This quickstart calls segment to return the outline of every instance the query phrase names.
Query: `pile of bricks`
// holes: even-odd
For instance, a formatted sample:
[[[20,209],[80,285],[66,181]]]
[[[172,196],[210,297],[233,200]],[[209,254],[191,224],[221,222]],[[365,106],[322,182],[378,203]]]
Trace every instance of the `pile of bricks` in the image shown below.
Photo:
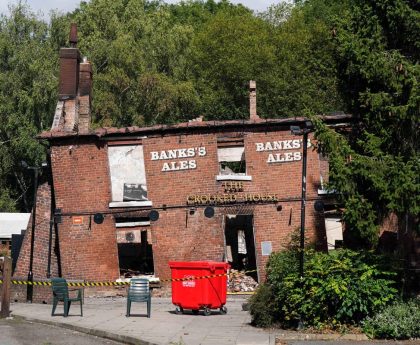
[[[258,283],[250,276],[248,276],[242,271],[233,270],[233,268],[230,272],[228,291],[231,292],[251,292],[255,291],[258,286]]]

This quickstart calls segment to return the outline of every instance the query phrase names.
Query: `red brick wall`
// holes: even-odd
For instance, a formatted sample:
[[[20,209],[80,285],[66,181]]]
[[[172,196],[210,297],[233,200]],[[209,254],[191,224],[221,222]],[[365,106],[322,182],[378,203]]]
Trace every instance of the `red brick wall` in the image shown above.
[[[217,193],[217,184],[215,180],[218,171],[216,138],[213,134],[200,135],[160,137],[144,139],[143,142],[147,183],[149,199],[153,201],[153,206],[172,205],[186,205],[187,195],[201,193]],[[202,208],[195,211],[193,216],[188,209],[172,209],[165,211],[161,211],[159,220],[152,225],[152,232],[155,272],[161,277],[169,278],[170,274],[168,261],[173,260],[185,261],[200,260],[221,260],[223,253],[223,231],[221,227],[221,218],[217,217],[210,219],[204,217]],[[157,151],[191,147],[206,147],[206,155],[202,157],[193,157],[196,161],[197,169],[165,172],[161,171],[164,163],[170,161],[188,160],[189,159],[151,160],[151,151]]]
[[[110,182],[106,147],[102,142],[96,143],[81,140],[67,142],[61,145],[52,147],[51,157],[56,201],[56,207],[61,209],[63,213],[72,213],[95,212],[107,210],[110,199]],[[58,224],[62,269],[63,276],[69,279],[77,279],[100,280],[116,279],[119,275],[117,247],[115,226],[113,217],[107,215],[102,224],[97,224],[87,216],[82,216],[83,224],[79,225],[73,225],[73,218],[69,216],[62,216],[62,223]]]
[[[49,233],[50,225],[51,203],[51,187],[49,183],[44,181],[50,177],[44,175],[40,181],[37,194],[37,203],[35,229],[34,253],[33,258],[33,275],[34,279],[43,279],[47,278],[48,259]],[[29,270],[30,252],[32,231],[32,215],[31,215],[22,245],[19,257],[16,266],[14,274],[15,279],[21,278],[26,279],[28,275]],[[57,256],[58,250],[55,233],[53,228],[52,241],[51,264],[51,276],[58,276],[58,265]]]
[[[150,224],[148,236],[153,246],[155,272],[162,280],[170,277],[168,261],[175,260],[185,261],[196,260],[222,260],[224,252],[224,230],[222,225],[224,214],[236,213],[217,206],[214,218],[206,218],[203,213],[204,207],[170,208],[175,205],[186,205],[188,195],[201,194],[224,194],[222,182],[215,179],[219,172],[217,154],[217,136],[225,136],[230,133],[193,133],[149,137],[142,139],[149,200],[153,201],[153,207],[169,206],[166,210],[160,210],[160,219]],[[62,275],[68,279],[83,279],[93,281],[114,280],[119,277],[119,268],[115,221],[112,215],[106,214],[103,224],[95,224],[89,215],[82,215],[83,224],[75,225],[69,213],[80,214],[86,212],[110,211],[111,189],[106,142],[93,139],[84,139],[62,140],[60,144],[52,144],[51,156],[56,205],[64,214],[58,228],[62,270]],[[243,193],[275,193],[282,199],[293,198],[297,200],[279,202],[283,209],[278,210],[276,204],[252,205],[248,207],[254,218],[254,230],[258,268],[261,279],[265,277],[264,268],[268,257],[261,254],[261,242],[270,240],[274,251],[280,250],[289,243],[291,233],[300,227],[300,208],[302,160],[283,163],[267,164],[268,151],[256,152],[256,143],[301,138],[291,136],[288,131],[271,132],[246,132],[244,138],[247,174],[252,176],[252,181],[243,181]],[[325,246],[325,232],[322,215],[316,214],[313,208],[313,201],[308,200],[306,212],[306,228],[308,237],[321,247]],[[180,158],[168,160],[151,160],[151,152],[190,147],[206,147],[206,155],[184,159]],[[307,199],[316,197],[319,184],[320,166],[317,153],[309,147],[307,171]],[[163,162],[190,160],[196,160],[197,169],[162,172]],[[22,262],[27,262],[28,255],[25,238]],[[47,243],[36,242],[36,251],[42,252]],[[41,277],[46,271],[42,269],[36,273]],[[22,266],[19,271],[24,274],[27,270]],[[289,152],[303,151],[302,147]]]
[[[302,160],[279,163],[267,163],[268,153],[294,152],[298,151],[302,152],[302,141],[299,149],[295,149],[275,151],[256,151],[256,143],[262,143],[286,140],[301,140],[301,137],[291,135],[289,131],[284,132],[258,133],[250,133],[246,136],[245,145],[248,175],[252,175],[252,182],[246,182],[250,192],[261,193],[276,193],[280,199],[294,198],[299,199],[301,196]],[[256,241],[257,261],[260,271],[260,277],[265,278],[264,268],[269,256],[262,256],[261,247],[261,241],[272,241],[272,251],[278,251],[284,248],[290,241],[292,233],[300,228],[301,200],[291,202],[278,202],[283,208],[279,212],[274,205],[257,206],[254,215],[254,229]],[[306,237],[323,249],[326,236],[323,221],[323,217],[314,211],[313,202],[309,201],[306,204],[306,212],[305,223]],[[312,146],[307,149],[307,188],[306,199],[316,198],[320,180],[320,166],[317,153]]]
[[[212,134],[186,136],[180,135],[143,139],[148,190],[149,196],[156,208],[165,205],[184,205],[189,194],[211,194],[224,193],[221,181],[215,181],[218,174],[217,145],[217,136]],[[167,278],[170,274],[168,260],[221,260],[223,256],[223,237],[222,220],[224,212],[216,211],[216,217],[209,219],[204,217],[202,208],[198,208],[194,215],[189,215],[189,209],[182,209],[162,211],[160,219],[152,225],[152,232],[155,268],[157,274],[162,278]],[[279,140],[298,139],[285,132],[275,132],[271,133],[247,133],[244,140],[247,170],[247,174],[252,176],[252,181],[243,181],[244,193],[277,193],[279,198],[301,198],[301,183],[302,161],[268,164],[267,159],[269,152],[256,152],[256,143]],[[273,250],[279,250],[289,242],[291,232],[300,227],[300,201],[296,202],[280,202],[283,211],[277,211],[276,204],[254,206],[254,230],[256,242],[257,260],[261,277],[264,277],[264,269],[268,256],[261,256],[261,241],[272,241]],[[151,151],[206,146],[206,157],[194,157],[198,168],[191,170],[161,172],[162,166],[166,160],[151,160]],[[308,237],[322,246],[325,241],[325,230],[321,217],[315,215],[312,202],[307,202],[306,223]],[[320,168],[317,153],[310,148],[308,152],[307,177],[307,198],[317,197]]]

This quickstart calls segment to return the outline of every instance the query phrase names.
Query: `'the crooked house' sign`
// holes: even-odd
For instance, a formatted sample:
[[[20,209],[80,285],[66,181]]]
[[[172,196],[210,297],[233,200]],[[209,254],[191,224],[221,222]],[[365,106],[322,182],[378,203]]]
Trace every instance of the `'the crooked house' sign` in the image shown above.
[[[224,193],[216,194],[205,194],[189,195],[187,198],[187,205],[219,205],[236,203],[247,202],[255,203],[260,202],[278,202],[278,198],[277,194],[271,193],[243,193],[243,182],[230,182],[225,181],[222,185],[224,189]]]

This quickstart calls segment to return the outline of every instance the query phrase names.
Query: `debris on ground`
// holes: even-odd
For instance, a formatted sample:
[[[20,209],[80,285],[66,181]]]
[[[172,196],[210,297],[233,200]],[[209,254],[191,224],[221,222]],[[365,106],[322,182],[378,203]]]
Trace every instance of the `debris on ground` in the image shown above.
[[[232,269],[230,271],[229,278],[229,282],[228,291],[231,292],[251,292],[255,291],[258,286],[258,283],[252,277],[248,275],[243,271],[239,271]]]

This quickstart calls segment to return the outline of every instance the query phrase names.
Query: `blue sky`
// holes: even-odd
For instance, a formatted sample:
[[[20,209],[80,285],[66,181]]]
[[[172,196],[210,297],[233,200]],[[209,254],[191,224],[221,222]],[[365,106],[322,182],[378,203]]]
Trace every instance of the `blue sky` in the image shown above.
[[[64,12],[71,11],[78,7],[80,0],[25,0],[29,5],[35,12],[42,11],[44,15],[48,15],[49,11],[55,9]],[[246,6],[256,11],[262,11],[272,4],[282,2],[282,0],[231,0],[232,3],[241,3]],[[17,2],[19,0],[0,0],[0,13],[4,14],[8,12],[8,4],[12,4]],[[172,3],[178,2],[178,0],[165,0],[165,2]]]

